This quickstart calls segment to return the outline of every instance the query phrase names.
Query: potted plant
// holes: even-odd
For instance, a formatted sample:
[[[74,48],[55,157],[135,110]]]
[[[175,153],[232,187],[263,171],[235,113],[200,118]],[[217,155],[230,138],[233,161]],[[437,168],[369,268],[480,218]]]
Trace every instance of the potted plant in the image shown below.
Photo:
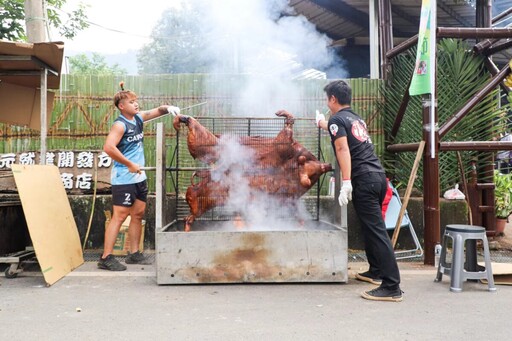
[[[497,219],[496,228],[496,234],[502,234],[504,230],[505,225],[508,221],[508,218],[512,212],[512,174],[502,174],[498,171],[495,171],[494,175],[495,193],[495,214]]]

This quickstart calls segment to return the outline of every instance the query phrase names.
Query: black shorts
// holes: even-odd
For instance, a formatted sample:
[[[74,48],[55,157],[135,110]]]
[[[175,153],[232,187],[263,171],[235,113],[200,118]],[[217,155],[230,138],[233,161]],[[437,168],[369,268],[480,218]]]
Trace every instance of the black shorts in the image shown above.
[[[135,201],[137,199],[146,203],[148,191],[147,180],[134,184],[118,185],[112,185],[112,195],[113,205],[120,206],[131,207]]]

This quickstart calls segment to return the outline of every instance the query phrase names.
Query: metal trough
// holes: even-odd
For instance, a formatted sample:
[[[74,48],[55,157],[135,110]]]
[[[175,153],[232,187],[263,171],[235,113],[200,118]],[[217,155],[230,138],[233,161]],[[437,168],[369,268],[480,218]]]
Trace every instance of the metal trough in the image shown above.
[[[225,223],[200,221],[194,225],[194,232],[180,232],[183,227],[181,222],[172,223],[168,229],[157,233],[156,257],[157,279],[158,284],[223,283],[268,282],[347,282],[347,231],[328,223],[319,221],[310,221],[302,228],[291,229],[257,230],[259,231],[229,229],[231,222]]]
[[[287,222],[268,222],[268,226],[256,229],[248,227],[237,229],[233,220],[196,220],[192,232],[183,232],[184,223],[180,216],[180,196],[176,200],[176,220],[168,224],[165,220],[164,207],[170,207],[164,203],[168,200],[166,193],[166,171],[176,171],[176,179],[179,166],[166,168],[165,155],[164,130],[163,123],[157,123],[156,165],[156,205],[155,209],[156,245],[156,275],[158,284],[234,283],[297,282],[346,282],[348,277],[347,262],[347,247],[346,210],[342,211],[342,218],[339,226],[319,220],[318,204],[313,208],[317,218],[289,227]]]

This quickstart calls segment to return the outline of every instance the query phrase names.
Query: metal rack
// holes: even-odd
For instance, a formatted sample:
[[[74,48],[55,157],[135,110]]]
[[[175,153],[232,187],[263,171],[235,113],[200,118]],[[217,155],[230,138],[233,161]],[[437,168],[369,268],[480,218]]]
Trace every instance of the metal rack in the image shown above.
[[[205,127],[215,135],[227,135],[235,137],[256,136],[267,138],[274,138],[284,128],[284,120],[280,118],[234,117],[198,117],[197,120]],[[173,189],[177,196],[176,207],[176,219],[181,220],[189,214],[189,207],[185,199],[186,188],[192,183],[190,179],[194,171],[209,169],[208,165],[193,159],[188,150],[187,141],[187,129],[181,129],[177,136],[173,154],[170,161],[170,169],[173,174]],[[320,135],[318,129],[312,128],[311,120],[305,119],[295,119],[294,128],[294,138],[307,149],[317,154],[317,159],[323,161],[323,156],[320,145]],[[319,220],[319,210],[320,190],[326,177],[322,176],[315,186],[310,189],[307,194],[300,198],[300,203],[314,220]],[[196,220],[215,221],[224,221],[233,220],[236,213],[230,211],[223,206],[217,206]],[[265,169],[259,169],[260,172],[265,172]]]
[[[5,277],[10,279],[16,277],[19,273],[23,272],[23,265],[24,263],[33,261],[36,264],[34,248],[30,246],[25,248],[25,250],[17,252],[0,257],[0,263],[6,263],[11,265],[5,270]]]
[[[170,163],[171,167],[167,167],[163,123],[157,123],[156,136],[156,203],[155,208],[156,266],[157,284],[225,283],[302,282],[346,282],[348,278],[348,255],[346,221],[346,209],[338,226],[318,219],[318,197],[320,183],[313,190],[315,199],[313,205],[308,206],[316,216],[317,220],[306,221],[303,225],[287,229],[269,225],[264,230],[226,230],[220,224],[224,221],[212,220],[210,215],[195,223],[192,232],[183,232],[183,195],[185,186],[182,174],[204,166],[192,160],[187,149],[183,132],[177,136],[176,148]],[[230,118],[227,122],[238,124],[245,120],[245,134],[253,133],[260,123],[264,126],[263,119],[251,120]],[[173,186],[179,195],[174,199],[166,196],[166,172],[172,173]],[[175,200],[176,213],[171,222],[166,221],[167,200]],[[211,128],[204,120],[200,122],[216,133],[219,120],[211,119]],[[232,219],[219,206],[215,218]],[[299,140],[306,148],[314,150],[318,145],[311,146],[306,142]],[[281,127],[277,125],[274,131],[282,129],[282,120]],[[319,132],[314,130],[310,137]],[[271,122],[279,122],[274,118]],[[272,130],[264,130],[270,134]]]

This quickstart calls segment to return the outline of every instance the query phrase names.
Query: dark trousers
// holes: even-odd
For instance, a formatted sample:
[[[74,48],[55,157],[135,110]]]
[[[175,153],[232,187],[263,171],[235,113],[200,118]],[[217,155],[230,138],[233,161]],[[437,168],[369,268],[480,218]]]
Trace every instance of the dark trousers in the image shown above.
[[[366,256],[370,266],[369,271],[373,274],[382,277],[382,287],[386,287],[392,289],[398,289],[400,281],[400,275],[394,252],[386,228],[381,209],[387,188],[387,181],[384,173],[366,173],[352,179],[353,192],[352,193],[353,204],[358,217],[360,221],[364,240]]]

